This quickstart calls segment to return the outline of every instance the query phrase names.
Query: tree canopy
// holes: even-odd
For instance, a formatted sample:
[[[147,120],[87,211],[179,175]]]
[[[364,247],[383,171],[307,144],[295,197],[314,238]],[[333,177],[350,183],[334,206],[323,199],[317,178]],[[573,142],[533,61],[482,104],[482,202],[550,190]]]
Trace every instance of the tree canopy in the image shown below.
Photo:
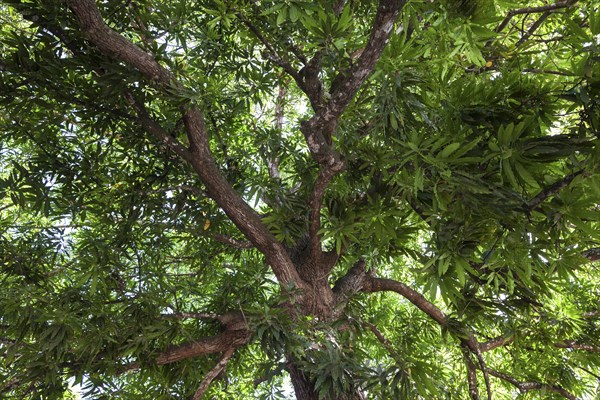
[[[507,399],[596,398],[600,385],[600,278],[600,0],[445,0],[313,1],[299,0],[107,0],[2,0],[0,12],[0,398],[82,398],[223,399]]]

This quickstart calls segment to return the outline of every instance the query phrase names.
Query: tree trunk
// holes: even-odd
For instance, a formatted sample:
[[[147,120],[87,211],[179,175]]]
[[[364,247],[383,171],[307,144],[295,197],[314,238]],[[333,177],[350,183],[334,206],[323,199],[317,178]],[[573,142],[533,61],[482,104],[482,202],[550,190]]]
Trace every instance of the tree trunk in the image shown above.
[[[317,393],[314,389],[314,385],[303,372],[290,362],[287,369],[290,375],[291,380],[294,387],[295,394],[297,400],[319,400],[319,397]]]
[[[292,382],[297,400],[319,400],[318,392],[314,388],[314,382],[309,379],[298,367],[291,362],[289,362],[287,368],[289,374]],[[322,399],[331,400],[364,400],[365,398],[360,390],[351,389],[345,393],[338,393],[335,395],[327,395]]]

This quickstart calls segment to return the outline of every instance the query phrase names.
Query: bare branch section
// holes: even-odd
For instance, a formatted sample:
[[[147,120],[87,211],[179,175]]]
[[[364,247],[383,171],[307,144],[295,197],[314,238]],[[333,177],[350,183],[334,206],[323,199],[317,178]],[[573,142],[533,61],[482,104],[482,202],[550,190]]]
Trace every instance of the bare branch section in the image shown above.
[[[428,300],[421,294],[403,283],[391,279],[383,278],[371,278],[368,287],[364,291],[368,292],[391,291],[395,292],[404,297],[442,326],[446,325],[448,321],[447,317],[441,310]]]
[[[210,150],[203,114],[194,106],[182,106],[181,109],[187,134],[190,142],[190,149],[184,150],[173,145],[183,158],[190,163],[205,185],[209,194],[217,203],[240,230],[266,257],[280,283],[286,285],[294,282],[296,287],[303,288],[303,283],[285,249],[268,230],[258,215],[238,194],[231,186],[218,168]],[[67,0],[67,3],[77,17],[84,35],[104,53],[109,56],[125,62],[138,70],[148,79],[164,86],[172,85],[176,87],[180,85],[171,79],[171,74],[164,68],[149,54],[113,30],[105,24],[94,0]],[[145,128],[152,128],[152,133],[163,139],[164,130],[158,130],[156,121],[149,120],[138,113],[146,124]]]
[[[552,196],[556,194],[561,190],[570,184],[575,178],[583,173],[583,171],[579,171],[568,175],[549,186],[543,189],[532,199],[527,203],[525,207],[526,211],[532,211],[536,209],[547,199]]]
[[[203,380],[194,395],[192,400],[198,400],[202,398],[209,386],[216,377],[222,372],[229,361],[233,355],[235,348],[232,347],[226,351],[218,362],[205,376]]]
[[[477,376],[477,365],[473,360],[471,354],[465,347],[463,350],[463,357],[467,370],[467,374],[468,390],[471,400],[479,400],[480,398],[478,387]]]
[[[572,394],[565,389],[559,386],[555,385],[546,384],[537,382],[521,382],[509,374],[491,369],[487,369],[487,371],[490,375],[505,381],[511,384],[517,388],[521,392],[525,392],[533,390],[542,390],[548,392],[552,392],[557,393],[561,395],[570,400],[577,400],[577,397]]]
[[[514,16],[524,14],[551,12],[556,11],[560,9],[567,8],[573,5],[579,1],[577,0],[566,0],[562,1],[559,1],[553,4],[546,5],[537,7],[527,7],[518,9],[510,10],[505,18],[496,28],[496,32],[501,32],[509,23]]]

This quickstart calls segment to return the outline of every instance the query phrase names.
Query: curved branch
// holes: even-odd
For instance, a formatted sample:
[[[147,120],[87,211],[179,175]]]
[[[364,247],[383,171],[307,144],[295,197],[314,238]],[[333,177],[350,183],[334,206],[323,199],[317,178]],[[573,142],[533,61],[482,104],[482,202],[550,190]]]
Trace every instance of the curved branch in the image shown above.
[[[149,79],[164,85],[168,85],[171,80],[171,74],[155,60],[153,56],[134,44],[106,25],[94,0],[67,0],[67,3],[76,16],[82,30],[83,36],[99,48],[104,53],[109,56],[133,66]]]
[[[548,384],[537,382],[521,382],[512,376],[503,372],[498,371],[488,368],[487,371],[490,375],[505,381],[511,384],[516,387],[519,391],[524,392],[535,390],[542,390],[557,393],[561,395],[570,400],[577,400],[576,396],[575,396],[560,386]]]
[[[428,315],[438,323],[443,326],[447,325],[448,319],[446,315],[441,310],[428,300],[421,294],[408,286],[400,282],[391,279],[370,277],[369,286],[362,289],[366,292],[393,291],[404,297]]]

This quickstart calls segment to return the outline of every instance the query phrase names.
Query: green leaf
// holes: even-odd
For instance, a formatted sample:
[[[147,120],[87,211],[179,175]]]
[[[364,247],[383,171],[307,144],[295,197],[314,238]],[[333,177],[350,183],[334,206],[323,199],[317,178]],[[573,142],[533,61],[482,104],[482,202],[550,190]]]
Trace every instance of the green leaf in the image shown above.
[[[461,147],[461,143],[456,142],[448,145],[438,154],[438,158],[442,159],[446,159],[450,157],[453,153]]]
[[[286,21],[288,14],[287,15],[288,9],[286,8],[281,8],[279,11],[276,21],[276,23],[278,26],[282,24],[282,23]]]

